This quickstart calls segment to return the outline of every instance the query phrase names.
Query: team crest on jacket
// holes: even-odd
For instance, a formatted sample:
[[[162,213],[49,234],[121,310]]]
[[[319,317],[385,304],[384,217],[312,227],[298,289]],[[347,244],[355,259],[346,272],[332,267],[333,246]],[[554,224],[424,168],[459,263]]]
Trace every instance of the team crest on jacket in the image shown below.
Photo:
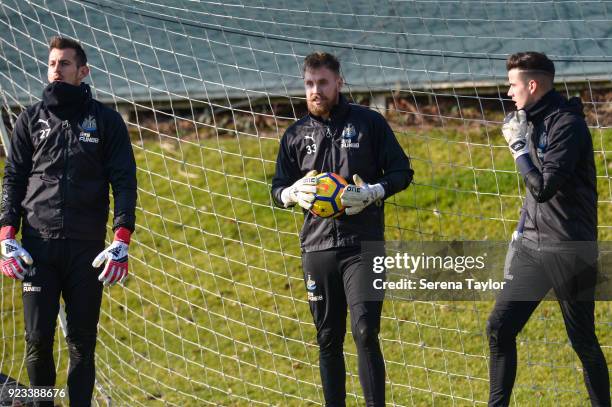
[[[89,115],[88,117],[84,119],[80,126],[83,131],[88,132],[93,132],[97,130],[97,126],[95,117],[93,115]]]
[[[540,136],[538,141],[537,150],[537,155],[540,160],[544,160],[544,153],[546,152],[548,141],[547,132],[545,129]]]
[[[100,139],[96,137],[92,137],[91,133],[97,130],[96,118],[92,115],[87,116],[80,125],[82,131],[79,135],[79,141],[90,143],[98,143]]]
[[[341,148],[359,148],[359,144],[360,143],[356,142],[358,135],[356,131],[354,126],[350,123],[344,127],[342,132],[341,139]]]

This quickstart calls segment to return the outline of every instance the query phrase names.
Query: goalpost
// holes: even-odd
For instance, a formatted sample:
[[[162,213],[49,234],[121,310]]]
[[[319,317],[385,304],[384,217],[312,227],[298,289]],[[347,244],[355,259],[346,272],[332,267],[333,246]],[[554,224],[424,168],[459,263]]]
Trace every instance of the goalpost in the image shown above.
[[[556,88],[567,96],[581,95],[594,143],[599,201],[599,240],[612,240],[612,113],[610,9],[606,2],[584,1],[501,2],[494,0],[394,1],[354,0],[260,1],[132,0],[0,0],[0,112],[9,132],[22,108],[37,102],[46,83],[47,38],[60,34],[81,40],[89,58],[93,96],[120,111],[129,127],[138,168],[137,228],[130,249],[130,278],[124,287],[105,288],[96,354],[97,376],[95,403],[116,406],[289,405],[321,404],[323,399],[318,370],[318,350],[301,271],[298,234],[303,217],[300,211],[273,207],[269,191],[280,138],[287,127],[306,112],[301,75],[302,58],[317,49],[332,52],[340,58],[348,99],[383,112],[412,162],[415,183],[386,202],[386,239],[391,240],[508,240],[515,226],[525,190],[499,129],[502,118],[515,107],[508,102],[504,60],[513,52],[531,50],[546,52],[557,65]],[[398,406],[449,405],[485,405],[488,394],[488,345],[484,327],[492,302],[396,301],[385,301],[380,338],[387,369],[387,403]],[[557,303],[543,302],[519,337],[519,367],[512,403],[516,405],[584,405],[588,397],[583,382],[581,365],[567,338]],[[0,373],[28,385],[24,361],[25,341],[19,284],[5,278],[0,279]],[[348,404],[364,405],[357,373],[356,352],[349,333],[345,342]],[[612,303],[601,301],[596,304],[597,332],[608,361],[612,361]],[[64,386],[68,352],[62,335],[56,334],[55,352],[59,385]],[[6,385],[0,382],[0,405],[6,395]]]

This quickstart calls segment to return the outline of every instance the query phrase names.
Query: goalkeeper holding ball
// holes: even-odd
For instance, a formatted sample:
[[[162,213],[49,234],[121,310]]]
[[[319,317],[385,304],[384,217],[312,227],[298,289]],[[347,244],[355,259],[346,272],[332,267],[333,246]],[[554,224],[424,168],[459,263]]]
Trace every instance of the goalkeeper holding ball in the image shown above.
[[[592,140],[584,118],[582,103],[577,97],[567,100],[554,90],[553,85],[555,70],[553,62],[542,53],[526,52],[513,55],[506,61],[510,88],[508,94],[515,103],[518,110],[506,117],[502,131],[525,182],[527,193],[518,230],[514,234],[509,257],[509,279],[495,305],[487,324],[490,348],[490,406],[505,406],[509,404],[517,367],[516,337],[540,302],[552,287],[557,297],[571,344],[582,362],[585,382],[593,406],[611,406],[608,369],[595,332],[594,315],[594,289],[597,271],[597,205],[596,178]]]
[[[66,304],[68,348],[70,363],[67,381],[70,406],[90,406],[95,378],[94,356],[103,285],[112,284],[125,278],[128,271],[128,247],[135,222],[136,184],[136,167],[127,129],[120,115],[92,98],[90,87],[81,81],[90,73],[85,53],[78,41],[55,36],[49,43],[48,76],[49,85],[44,89],[41,101],[22,112],[16,122],[5,167],[0,218],[1,272],[10,278],[23,280],[23,303],[26,333],[26,364],[31,386],[55,386],[56,374],[53,356],[54,336],[61,294]],[[113,187],[115,241],[105,250],[104,245],[109,207],[109,184]],[[22,225],[22,242],[15,241],[15,234]],[[35,404],[53,406],[53,401],[39,401]]]
[[[373,276],[372,267],[363,257],[361,242],[384,240],[383,200],[407,187],[411,182],[413,173],[408,159],[384,118],[374,111],[350,103],[339,93],[343,84],[338,60],[331,54],[318,52],[306,56],[303,67],[304,81],[309,114],[288,128],[281,140],[272,187],[272,196],[278,206],[289,207],[297,204],[305,210],[305,221],[300,236],[304,277],[311,311],[317,331],[321,377],[326,406],[345,406],[345,366],[343,354],[343,344],[346,331],[347,305],[350,310],[352,331],[358,354],[359,376],[367,406],[383,406],[385,401],[385,367],[378,340],[383,297],[375,301],[365,295],[363,288],[372,285]],[[341,198],[345,213],[335,218],[320,218],[308,211],[312,206],[317,188],[316,173],[333,172],[355,183],[344,188]]]

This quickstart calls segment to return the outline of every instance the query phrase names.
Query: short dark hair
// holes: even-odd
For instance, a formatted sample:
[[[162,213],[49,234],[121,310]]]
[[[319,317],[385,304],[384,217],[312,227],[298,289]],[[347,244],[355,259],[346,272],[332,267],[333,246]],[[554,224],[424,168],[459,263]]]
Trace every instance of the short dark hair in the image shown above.
[[[325,52],[315,52],[306,56],[304,60],[303,67],[303,73],[307,70],[314,69],[318,69],[323,67],[328,69],[334,72],[339,75],[340,73],[340,64],[337,58],[333,55],[329,53]]]
[[[49,51],[56,49],[74,49],[76,54],[76,62],[78,67],[83,66],[87,64],[87,58],[84,50],[81,44],[77,41],[69,38],[58,36],[53,36],[49,41]]]
[[[521,71],[529,71],[535,74],[543,74],[549,76],[553,79],[555,75],[555,69],[554,64],[545,54],[537,52],[519,52],[509,56],[506,62],[506,68],[508,72],[513,69],[517,69]]]

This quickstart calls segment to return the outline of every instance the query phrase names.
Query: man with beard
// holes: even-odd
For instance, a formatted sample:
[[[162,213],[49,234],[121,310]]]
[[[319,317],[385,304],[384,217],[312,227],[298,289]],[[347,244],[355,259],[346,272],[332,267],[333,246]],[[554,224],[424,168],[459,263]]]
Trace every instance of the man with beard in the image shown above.
[[[113,284],[126,278],[128,271],[128,247],[135,224],[136,172],[134,156],[126,127],[120,115],[92,98],[90,87],[81,81],[90,73],[85,53],[78,41],[54,36],[49,42],[48,76],[49,85],[43,90],[42,101],[22,111],[16,122],[5,167],[0,218],[0,246],[2,257],[0,269],[6,276],[23,281],[22,294],[26,333],[26,364],[31,387],[55,387],[56,375],[53,354],[53,346],[60,296],[64,297],[67,319],[67,340],[70,362],[67,381],[70,406],[90,406],[95,378],[94,356],[103,285]],[[114,199],[114,242],[104,250],[106,227],[109,210],[109,185],[112,186]],[[51,398],[35,400],[36,406],[54,406]],[[22,245],[14,238],[22,225]]]
[[[583,107],[579,98],[566,99],[554,90],[553,83],[555,72],[554,64],[546,55],[535,52],[521,52],[510,56],[506,64],[510,88],[508,94],[515,103],[517,110],[506,117],[502,131],[525,182],[527,193],[518,230],[514,233],[509,254],[509,279],[496,302],[487,323],[490,351],[490,406],[509,406],[517,365],[516,337],[546,294],[552,288],[558,300],[569,339],[582,364],[585,383],[593,406],[610,406],[610,393],[608,368],[595,332],[594,309],[594,290],[597,273],[597,204],[596,177],[592,139],[584,118]]]
[[[343,345],[346,328],[347,305],[351,315],[351,329],[358,353],[359,376],[367,406],[383,406],[385,402],[385,368],[378,339],[382,306],[382,295],[371,296],[366,287],[372,287],[374,274],[361,243],[371,241],[380,242],[384,241],[384,223],[383,200],[407,187],[414,176],[409,161],[385,119],[378,113],[357,105],[350,104],[340,92],[343,82],[338,61],[332,54],[317,52],[307,56],[304,61],[303,70],[307,104],[309,114],[288,128],[281,140],[272,187],[272,196],[277,205],[285,208],[297,204],[304,209],[305,220],[300,236],[304,277],[311,311],[316,326],[321,378],[326,406],[345,406],[345,369]],[[320,172],[334,172],[347,179],[353,179],[355,184],[346,187],[341,197],[346,212],[337,218],[320,218],[309,212],[317,189],[315,175]]]

